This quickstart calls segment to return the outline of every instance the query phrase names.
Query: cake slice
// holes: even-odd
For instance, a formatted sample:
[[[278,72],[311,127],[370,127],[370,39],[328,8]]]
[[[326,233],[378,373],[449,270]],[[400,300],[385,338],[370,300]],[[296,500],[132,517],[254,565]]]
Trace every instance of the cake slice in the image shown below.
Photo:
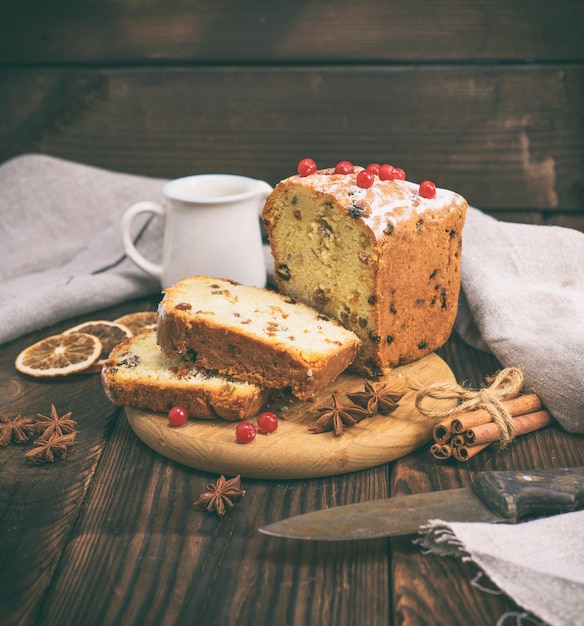
[[[387,369],[416,360],[442,346],[450,336],[457,312],[460,278],[461,239],[467,208],[467,200],[452,191],[438,188],[429,193],[419,185],[405,180],[383,180],[376,174],[370,187],[360,187],[356,178],[363,168],[355,167],[349,174],[337,174],[334,169],[325,169],[306,176],[295,175],[281,181],[267,199],[263,212],[263,217],[274,259],[276,281],[280,292],[316,308],[354,332],[362,339],[363,346],[353,365],[356,370],[373,377],[382,375]]]
[[[201,366],[270,388],[290,387],[293,394],[300,399],[307,399],[321,390],[350,365],[362,344],[356,335],[312,308],[270,290],[246,286],[224,279],[196,276],[184,279],[164,291],[164,297],[159,306],[157,336],[159,345],[167,355],[187,355]]]
[[[156,330],[144,330],[143,332],[124,341],[113,349],[102,370],[102,381],[106,395],[113,404],[120,406],[132,406],[159,412],[166,412],[176,405],[184,406],[192,418],[237,420],[250,418],[258,414],[267,400],[269,391],[253,384],[203,369],[180,357],[170,358],[164,355],[156,343]]]

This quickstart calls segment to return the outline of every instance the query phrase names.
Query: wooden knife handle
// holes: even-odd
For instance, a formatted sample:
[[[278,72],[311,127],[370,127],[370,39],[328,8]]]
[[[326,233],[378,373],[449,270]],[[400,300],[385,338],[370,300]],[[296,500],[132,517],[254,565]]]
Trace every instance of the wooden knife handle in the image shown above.
[[[478,473],[472,485],[472,490],[486,506],[511,522],[515,522],[532,517],[539,517],[574,511],[584,508],[584,467],[576,468],[534,471],[495,471]]]

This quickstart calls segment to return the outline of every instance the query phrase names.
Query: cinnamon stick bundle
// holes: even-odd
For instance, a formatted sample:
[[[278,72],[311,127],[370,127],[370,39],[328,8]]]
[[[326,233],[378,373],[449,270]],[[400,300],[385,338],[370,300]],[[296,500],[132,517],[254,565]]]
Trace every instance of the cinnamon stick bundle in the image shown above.
[[[433,432],[434,441],[439,444],[445,444],[455,435],[483,424],[492,423],[491,415],[484,409],[475,409],[477,410],[468,411],[450,416],[441,421],[434,427]],[[512,417],[540,410],[542,406],[541,401],[536,394],[527,394],[502,402]]]
[[[435,442],[431,447],[430,452],[437,459],[441,460],[453,457],[459,461],[467,461],[492,444],[500,440],[501,432],[499,425],[493,422],[489,413],[481,408],[476,410],[463,412],[442,420],[434,429]],[[505,401],[503,404],[512,416],[515,436],[531,433],[550,424],[553,419],[549,411],[543,409],[541,401],[536,394],[528,394]]]

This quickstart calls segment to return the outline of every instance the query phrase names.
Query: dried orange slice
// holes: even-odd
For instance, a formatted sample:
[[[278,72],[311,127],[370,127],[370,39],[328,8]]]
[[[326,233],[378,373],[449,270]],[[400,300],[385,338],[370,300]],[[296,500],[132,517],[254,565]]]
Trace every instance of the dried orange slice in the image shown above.
[[[151,311],[143,311],[141,312],[137,312],[125,315],[113,321],[129,328],[133,335],[135,335],[145,330],[156,329],[157,325],[157,312]]]
[[[51,377],[62,376],[81,372],[92,366],[99,358],[103,347],[101,341],[95,336],[83,333],[70,333],[51,336],[28,347],[19,354],[15,361],[15,368],[22,373],[37,377]]]
[[[123,325],[118,323],[104,320],[96,320],[80,324],[65,331],[65,334],[74,333],[86,333],[98,338],[102,345],[102,350],[97,361],[88,367],[85,371],[87,373],[93,373],[100,372],[103,364],[107,359],[112,349],[119,343],[132,335],[130,329]]]

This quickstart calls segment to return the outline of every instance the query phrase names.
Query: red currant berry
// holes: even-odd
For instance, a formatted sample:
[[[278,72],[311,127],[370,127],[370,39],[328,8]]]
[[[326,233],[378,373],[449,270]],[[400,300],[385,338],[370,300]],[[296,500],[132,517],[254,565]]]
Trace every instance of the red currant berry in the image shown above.
[[[258,427],[261,433],[268,434],[273,432],[277,429],[278,425],[278,418],[274,413],[270,412],[264,412],[259,415],[257,419]]]
[[[315,173],[317,168],[316,164],[314,160],[309,158],[305,158],[300,161],[298,165],[298,172],[300,176],[305,177]]]
[[[395,179],[395,168],[388,164],[384,164],[380,166],[378,175],[381,180],[387,180],[391,181]]]
[[[366,169],[376,175],[378,175],[379,174],[380,166],[379,164],[375,163],[370,163],[366,168]]]
[[[395,179],[398,180],[405,180],[406,178],[406,174],[404,170],[400,168],[396,168],[394,169],[395,175]]]
[[[244,444],[249,443],[255,439],[256,435],[256,431],[255,427],[251,422],[247,421],[243,421],[238,424],[236,428],[236,437],[237,441]]]
[[[357,175],[356,181],[358,186],[362,188],[369,188],[373,185],[374,179],[374,174],[368,170],[361,170]]]
[[[426,180],[419,184],[419,195],[425,198],[430,199],[434,198],[436,195],[436,185],[432,181]]]
[[[349,174],[353,173],[354,169],[354,168],[353,164],[349,161],[344,160],[346,161],[341,161],[336,165],[335,170],[335,174]]]
[[[188,412],[186,408],[178,405],[171,408],[168,413],[168,420],[171,425],[176,427],[181,426],[187,422],[188,418]]]

